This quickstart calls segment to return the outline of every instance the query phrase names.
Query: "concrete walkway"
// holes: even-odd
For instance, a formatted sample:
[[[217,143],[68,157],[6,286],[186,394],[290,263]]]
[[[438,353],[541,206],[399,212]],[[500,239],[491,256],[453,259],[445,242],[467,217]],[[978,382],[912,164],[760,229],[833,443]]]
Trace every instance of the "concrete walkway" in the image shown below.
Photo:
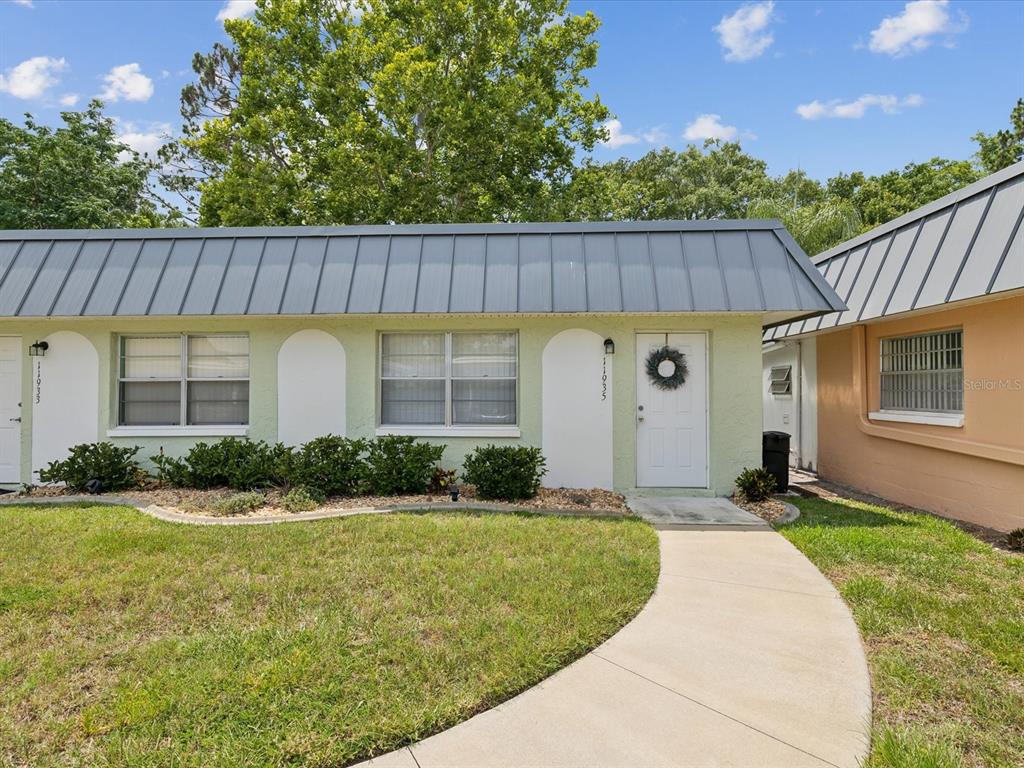
[[[688,529],[660,530],[661,570],[656,593],[638,617],[595,651],[510,701],[419,743],[363,764],[375,768],[525,767],[746,766],[833,766],[854,768],[867,753],[870,716],[869,676],[858,633],[848,609],[829,582],[786,540],[766,526],[740,530],[699,525]]]

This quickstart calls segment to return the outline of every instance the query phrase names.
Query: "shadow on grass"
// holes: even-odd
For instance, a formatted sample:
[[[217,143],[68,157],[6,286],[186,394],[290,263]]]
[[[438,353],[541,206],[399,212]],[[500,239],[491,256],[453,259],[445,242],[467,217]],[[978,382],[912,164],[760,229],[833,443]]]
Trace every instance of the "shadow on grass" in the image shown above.
[[[853,527],[913,527],[914,522],[895,512],[882,512],[867,508],[859,503],[841,500],[834,501],[813,497],[800,499],[796,502],[801,511],[801,515],[797,520],[785,527],[830,527],[834,528]]]

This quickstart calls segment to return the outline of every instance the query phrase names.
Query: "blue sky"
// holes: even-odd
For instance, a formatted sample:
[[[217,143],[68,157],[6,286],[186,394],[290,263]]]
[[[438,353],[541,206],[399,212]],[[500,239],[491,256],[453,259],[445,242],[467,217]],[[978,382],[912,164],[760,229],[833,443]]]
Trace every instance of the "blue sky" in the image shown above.
[[[799,167],[818,178],[856,169],[876,173],[935,156],[966,158],[974,151],[969,138],[978,129],[990,131],[1006,126],[1013,102],[1024,93],[1024,3],[941,0],[914,2],[608,2],[573,0],[571,11],[593,10],[601,19],[599,63],[590,75],[593,88],[618,117],[611,143],[594,150],[598,160],[637,156],[662,145],[681,148],[708,135],[739,139],[748,151],[767,160],[773,174]],[[248,12],[247,0],[119,0],[0,0],[0,116],[20,122],[25,111],[50,124],[74,101],[80,109],[90,97],[104,94],[126,140],[143,150],[157,146],[160,134],[178,129],[178,94],[191,77],[191,55],[224,38],[221,16]]]

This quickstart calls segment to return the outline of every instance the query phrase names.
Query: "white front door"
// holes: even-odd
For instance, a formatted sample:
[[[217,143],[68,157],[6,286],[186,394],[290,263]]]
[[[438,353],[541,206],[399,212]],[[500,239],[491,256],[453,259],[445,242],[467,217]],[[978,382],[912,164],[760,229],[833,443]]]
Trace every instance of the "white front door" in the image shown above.
[[[637,487],[676,487],[707,488],[707,336],[702,333],[637,333],[637,413]],[[684,383],[676,389],[665,390],[656,386],[646,372],[649,353],[666,346],[684,354],[688,373]]]
[[[20,481],[21,415],[21,337],[0,337],[0,483],[16,483]]]

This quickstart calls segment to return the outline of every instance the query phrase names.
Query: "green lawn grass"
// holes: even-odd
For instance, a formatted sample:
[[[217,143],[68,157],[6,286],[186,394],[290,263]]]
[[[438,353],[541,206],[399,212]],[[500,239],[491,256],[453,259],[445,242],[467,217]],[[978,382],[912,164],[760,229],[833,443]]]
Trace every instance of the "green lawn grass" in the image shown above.
[[[869,768],[957,768],[964,766],[1020,768],[1024,763],[1024,558],[995,550],[941,519],[845,500],[800,499],[801,518],[780,530],[833,581],[852,610],[866,646],[874,695],[873,742]]]
[[[403,745],[456,723],[536,683],[611,635],[640,609],[655,588],[658,568],[657,535],[639,521],[480,514],[396,514],[266,526],[199,527],[162,523],[129,508],[93,507],[0,507],[0,763],[19,765],[163,765],[186,766],[341,765]]]

